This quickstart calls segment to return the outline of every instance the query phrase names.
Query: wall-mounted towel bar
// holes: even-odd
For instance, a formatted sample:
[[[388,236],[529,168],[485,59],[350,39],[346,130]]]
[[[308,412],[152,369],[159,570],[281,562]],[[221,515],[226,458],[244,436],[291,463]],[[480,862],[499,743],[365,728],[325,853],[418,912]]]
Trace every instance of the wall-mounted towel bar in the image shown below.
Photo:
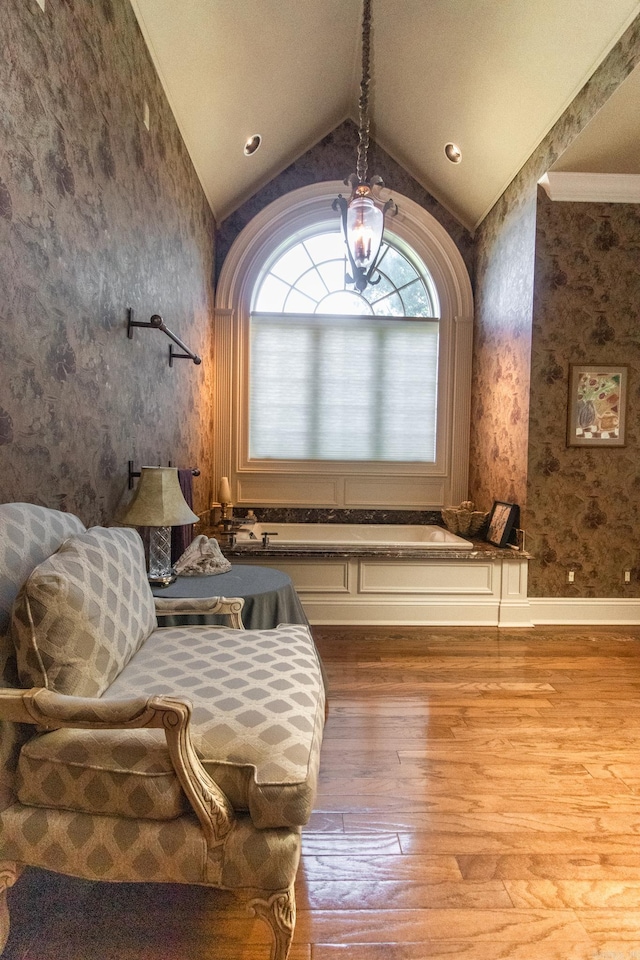
[[[133,490],[134,483],[134,479],[141,477],[141,471],[134,471],[134,461],[130,460],[128,462],[128,488]],[[193,477],[200,477],[200,470],[197,468],[192,468],[191,471]],[[169,467],[174,466],[170,460],[168,464]]]
[[[173,359],[190,359],[197,365],[202,363],[201,358],[189,349],[186,345],[180,338],[167,328],[162,318],[159,314],[152,315],[149,322],[134,321],[133,317],[134,313],[133,308],[128,308],[128,316],[127,337],[133,339],[133,327],[141,328],[156,329],[164,333],[185,352],[179,353],[175,351],[172,343],[169,347],[169,366],[173,366]]]

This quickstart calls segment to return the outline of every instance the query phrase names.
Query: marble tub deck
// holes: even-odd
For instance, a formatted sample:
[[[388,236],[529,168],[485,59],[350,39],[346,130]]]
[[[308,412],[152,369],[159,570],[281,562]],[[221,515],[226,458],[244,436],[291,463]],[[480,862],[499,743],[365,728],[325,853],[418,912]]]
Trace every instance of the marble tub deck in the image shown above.
[[[223,554],[231,560],[250,557],[257,560],[261,557],[271,559],[290,557],[339,558],[372,557],[379,559],[426,560],[449,560],[475,562],[483,562],[494,559],[518,562],[531,560],[531,555],[525,551],[516,550],[509,547],[499,548],[483,541],[473,541],[473,550],[440,549],[433,547],[381,545],[374,545],[365,543],[343,544],[294,543],[278,544],[275,537],[266,547],[260,542],[237,542],[232,546],[227,543],[225,537],[220,535],[217,530],[209,530],[206,535],[218,537]]]

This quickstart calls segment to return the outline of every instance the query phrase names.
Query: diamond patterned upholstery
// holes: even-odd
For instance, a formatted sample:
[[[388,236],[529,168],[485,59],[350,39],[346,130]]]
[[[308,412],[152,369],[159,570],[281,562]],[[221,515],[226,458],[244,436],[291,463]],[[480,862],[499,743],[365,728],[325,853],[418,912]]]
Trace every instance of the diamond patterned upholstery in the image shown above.
[[[64,541],[86,529],[79,519],[72,515],[26,503],[0,504],[0,669],[2,686],[16,687],[19,683],[14,645],[11,639],[11,615],[13,604],[20,588],[35,566],[57,551]],[[2,721],[0,725],[0,808],[11,800],[15,768],[21,743],[34,732],[31,728],[24,728]]]
[[[194,883],[211,885],[228,890],[259,889],[274,891],[287,889],[295,879],[300,856],[300,829],[256,830],[248,817],[239,817],[223,845],[213,846],[208,850],[197,820],[190,814],[168,822],[149,820],[138,821],[64,811],[33,808],[16,804],[0,817],[0,844],[4,858],[91,880]]]
[[[261,828],[305,825],[309,818],[316,789],[324,714],[324,693],[318,659],[308,626],[282,625],[272,630],[248,631],[200,626],[163,628],[156,630],[109,688],[105,698],[123,699],[141,694],[170,695],[178,688],[193,703],[192,738],[204,766],[238,811],[249,810],[254,824]],[[45,734],[24,745],[20,761],[20,800],[27,804],[158,819],[176,817],[186,810],[186,801],[175,778],[161,731],[95,731],[68,729]]]
[[[28,504],[0,504],[0,662],[3,687],[18,688],[20,679],[72,695],[58,704],[65,728],[39,734],[33,725],[3,722],[0,740],[2,755],[0,810],[0,953],[8,936],[6,892],[25,864],[93,880],[196,883],[244,892],[273,933],[272,960],[286,960],[295,924],[294,881],[300,857],[300,827],[309,817],[316,785],[324,711],[324,691],[321,669],[309,629],[298,625],[256,632],[202,626],[157,628],[136,533],[120,528],[86,530],[76,517]],[[39,716],[35,703],[53,706],[58,693],[31,695],[11,688],[0,695],[1,715],[27,720]],[[154,710],[171,705],[161,716],[169,731],[180,715],[185,725],[174,728],[187,745],[168,732],[171,754],[161,724],[150,728],[136,722],[137,711]],[[131,729],[106,729],[104,706],[111,700],[119,708],[105,711],[109,724],[131,722]],[[13,605],[20,673],[11,635],[11,613]],[[193,701],[191,719],[183,701]],[[185,794],[173,770],[180,769]],[[93,697],[100,710],[79,696]]]
[[[13,503],[0,505],[0,668],[7,683],[18,682],[13,645],[8,642],[11,628],[11,613],[13,604],[20,588],[35,567],[58,549],[66,539],[86,529],[79,519],[72,515],[30,504]]]
[[[42,562],[33,570],[19,592],[14,605],[12,625],[20,682],[23,687],[40,686],[62,693],[80,696],[99,696],[105,691],[157,625],[153,596],[146,575],[144,551],[140,535],[133,529],[95,527],[86,532],[68,539],[55,554]]]
[[[168,753],[165,737],[162,731],[148,730],[88,730],[66,729],[35,737],[25,744],[19,759],[17,783],[18,797],[23,804],[124,817],[168,820],[190,811],[190,806],[179,784]]]

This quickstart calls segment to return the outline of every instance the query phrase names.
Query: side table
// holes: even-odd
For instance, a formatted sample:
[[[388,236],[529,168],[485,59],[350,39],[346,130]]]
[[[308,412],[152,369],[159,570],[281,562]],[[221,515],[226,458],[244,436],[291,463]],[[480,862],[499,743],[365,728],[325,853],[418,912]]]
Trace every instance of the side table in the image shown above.
[[[155,596],[166,598],[190,598],[216,596],[241,597],[245,600],[242,616],[245,627],[249,629],[267,629],[275,627],[280,623],[296,623],[308,625],[308,621],[300,600],[289,576],[283,572],[271,568],[250,565],[234,564],[229,572],[208,576],[179,576],[176,581],[165,588],[153,586],[152,591]],[[161,625],[206,624],[226,624],[225,618],[214,615],[183,615],[161,617]]]

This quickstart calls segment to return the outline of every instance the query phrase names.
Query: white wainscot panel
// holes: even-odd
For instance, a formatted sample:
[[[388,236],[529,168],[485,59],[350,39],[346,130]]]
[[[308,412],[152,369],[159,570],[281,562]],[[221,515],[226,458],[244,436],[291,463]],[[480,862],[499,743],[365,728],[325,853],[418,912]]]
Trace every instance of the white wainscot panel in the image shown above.
[[[372,594],[467,595],[494,595],[493,581],[494,566],[490,563],[456,563],[452,561],[437,562],[373,561],[361,561],[359,581],[359,594]]]
[[[442,478],[372,476],[365,478],[346,478],[345,483],[344,503],[346,507],[372,506],[381,507],[412,507],[423,509],[430,507],[439,508],[445,503],[445,495],[444,482]]]
[[[533,626],[530,602],[527,596],[528,572],[528,564],[506,561],[502,565],[502,581],[500,611],[500,626],[505,627]]]
[[[291,579],[297,591],[301,594],[348,594],[350,589],[349,563],[345,561],[327,559],[320,561],[273,561],[263,562],[263,565],[275,567],[288,575]]]
[[[307,506],[312,503],[333,506],[339,505],[339,494],[341,482],[333,478],[289,477],[281,475],[275,478],[263,475],[241,475],[237,476],[237,504],[252,506],[258,503],[286,507],[301,505]]]
[[[526,593],[527,561],[518,559],[485,561],[477,558],[471,561],[441,560],[417,560],[327,557],[310,559],[299,558],[249,557],[243,555],[240,562],[277,568],[290,576],[298,592],[310,622],[319,625],[359,624],[364,625],[484,625],[510,628],[532,626],[531,614]]]

